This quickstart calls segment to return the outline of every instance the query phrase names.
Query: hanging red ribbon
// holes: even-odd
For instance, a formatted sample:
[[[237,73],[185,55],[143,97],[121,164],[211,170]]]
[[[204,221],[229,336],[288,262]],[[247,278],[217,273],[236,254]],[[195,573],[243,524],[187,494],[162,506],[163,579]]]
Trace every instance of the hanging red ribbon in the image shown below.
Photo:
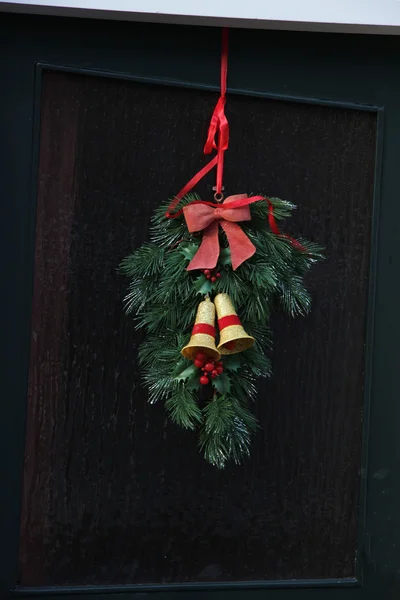
[[[229,144],[229,125],[225,113],[227,81],[228,53],[228,28],[222,28],[221,70],[220,95],[212,115],[204,148],[204,154],[210,154],[213,150],[217,150],[217,155],[197,173],[191,179],[179,192],[170,204],[165,215],[169,219],[174,219],[184,214],[190,232],[199,231],[204,231],[201,246],[187,269],[213,268],[217,263],[219,252],[218,229],[218,221],[226,233],[231,250],[232,266],[234,270],[243,262],[255,253],[255,247],[246,235],[235,222],[245,221],[251,219],[250,211],[248,205],[258,201],[266,201],[268,205],[268,215],[270,228],[273,233],[289,240],[294,247],[302,251],[306,250],[301,244],[286,234],[281,234],[274,216],[273,206],[270,200],[262,196],[248,197],[244,194],[232,196],[222,204],[218,204],[199,200],[191,203],[182,209],[175,211],[182,198],[192,190],[202,178],[217,166],[216,193],[221,197],[223,185],[224,154]],[[209,207],[207,211],[199,207]],[[236,213],[235,209],[243,209]]]
[[[204,147],[204,154],[210,154],[213,149],[217,150],[217,167],[216,192],[219,196],[222,192],[223,171],[224,163],[224,152],[228,149],[229,141],[229,125],[225,114],[228,59],[228,29],[223,27],[222,34],[221,67],[220,97],[215,107],[211,120],[208,132],[207,140]],[[218,132],[218,144],[215,140]]]
[[[192,190],[202,178],[217,165],[217,175],[216,188],[217,194],[221,194],[222,189],[224,158],[224,154],[228,147],[229,143],[229,127],[225,112],[227,77],[228,53],[228,28],[222,28],[221,70],[220,96],[212,115],[210,123],[206,142],[204,148],[204,154],[210,154],[213,149],[217,150],[217,155],[198,172],[193,177],[179,192],[169,206],[165,216],[170,219],[178,217],[182,214],[182,210],[174,213],[174,210],[177,206],[182,198]],[[216,140],[218,133],[218,144]]]

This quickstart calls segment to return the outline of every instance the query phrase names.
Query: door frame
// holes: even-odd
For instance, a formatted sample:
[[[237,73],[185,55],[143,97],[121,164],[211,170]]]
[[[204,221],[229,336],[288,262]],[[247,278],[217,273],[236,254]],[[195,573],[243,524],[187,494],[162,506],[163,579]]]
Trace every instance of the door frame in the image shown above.
[[[163,600],[179,597],[183,600],[206,597],[215,600],[229,595],[239,600],[249,597],[274,599],[299,598],[356,599],[386,593],[385,598],[398,597],[400,590],[400,518],[396,509],[400,504],[400,479],[395,477],[400,465],[400,441],[397,437],[396,425],[400,420],[400,407],[393,378],[400,356],[397,340],[400,335],[400,320],[396,311],[400,301],[400,285],[395,278],[395,266],[400,263],[400,252],[396,237],[396,224],[400,214],[400,204],[396,199],[397,141],[400,137],[400,85],[397,81],[397,67],[400,63],[400,39],[392,37],[253,31],[241,32],[242,40],[252,40],[260,52],[267,40],[280,51],[273,56],[264,50],[263,67],[268,74],[264,91],[260,91],[258,67],[253,64],[252,83],[234,82],[234,67],[252,56],[234,41],[230,59],[233,84],[229,92],[297,102],[325,104],[377,112],[377,141],[366,360],[363,460],[361,474],[362,495],[357,579],[312,581],[308,580],[219,584],[104,586],[22,589],[14,589],[18,576],[18,548],[25,433],[25,413],[29,357],[30,322],[33,272],[39,128],[39,106],[42,69],[49,68],[154,83],[217,90],[215,62],[219,55],[219,29],[209,29],[205,35],[211,49],[205,59],[201,49],[205,28],[152,25],[15,15],[7,15],[0,26],[2,51],[0,67],[7,85],[0,99],[0,117],[5,143],[0,143],[0,158],[6,218],[1,223],[4,261],[8,293],[2,296],[3,335],[0,341],[4,357],[4,400],[0,405],[3,434],[0,438],[0,456],[4,474],[0,496],[3,518],[0,529],[2,559],[0,576],[5,597],[17,595],[57,598],[61,595],[78,599],[89,594],[109,599],[133,596],[142,597],[154,592]],[[163,77],[155,56],[137,58],[138,42],[135,35],[139,27],[149,32],[149,48],[155,38],[160,49],[166,44],[173,80]],[[357,66],[358,77],[351,77],[351,65]],[[286,89],[286,80],[291,81],[292,95]],[[212,76],[205,75],[208,62]],[[191,52],[182,52],[187,44]]]

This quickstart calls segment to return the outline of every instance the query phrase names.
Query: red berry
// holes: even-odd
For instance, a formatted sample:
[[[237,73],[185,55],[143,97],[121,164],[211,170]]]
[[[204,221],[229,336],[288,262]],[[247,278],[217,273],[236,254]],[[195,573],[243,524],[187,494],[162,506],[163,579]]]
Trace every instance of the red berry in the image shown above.
[[[212,278],[211,276],[211,282],[214,283],[215,283],[217,279],[214,275]]]
[[[206,357],[205,353],[201,352],[199,352],[197,353],[195,358],[198,360],[200,360],[204,361],[206,358]]]
[[[206,276],[210,275],[211,273],[209,269],[206,269],[203,271]]]
[[[210,362],[208,363],[206,363],[205,368],[206,371],[211,372],[214,370],[214,364]]]
[[[203,375],[204,376],[200,377],[200,383],[203,385],[207,385],[209,382],[209,380],[207,376]]]
[[[211,278],[211,274],[207,274],[209,275],[206,275],[206,277],[209,281]]]
[[[223,373],[224,370],[222,366],[217,366],[216,371],[219,376],[222,372]]]
[[[212,379],[216,378],[218,375],[219,374],[217,370],[213,370],[215,371],[212,371],[211,376]]]
[[[196,358],[194,361],[194,365],[198,368],[202,368],[204,365],[204,360],[201,360]]]
[[[206,372],[206,369],[204,365],[202,368],[203,373],[204,372]]]
[[[219,272],[217,272],[216,275],[217,278],[220,278],[221,277],[221,273]]]

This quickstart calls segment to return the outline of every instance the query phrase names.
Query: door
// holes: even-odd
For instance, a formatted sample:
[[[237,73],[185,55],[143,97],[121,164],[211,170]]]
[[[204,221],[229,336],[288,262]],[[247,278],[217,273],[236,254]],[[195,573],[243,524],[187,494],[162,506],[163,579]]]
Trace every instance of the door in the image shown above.
[[[261,423],[248,461],[220,472],[202,461],[192,437],[166,422],[163,405],[148,406],[137,363],[137,348],[144,335],[123,312],[122,303],[126,285],[117,268],[124,256],[147,240],[152,211],[171,196],[204,164],[202,149],[211,112],[218,97],[220,34],[219,29],[8,15],[2,15],[1,67],[3,74],[1,150],[5,292],[2,297],[4,359],[1,452],[3,469],[2,576],[4,596],[148,598],[194,600],[198,598],[338,599],[397,598],[400,592],[399,402],[395,377],[399,358],[399,323],[397,149],[400,132],[399,42],[397,38],[303,33],[231,30],[227,110],[232,138],[226,157],[225,180],[229,193],[251,192],[283,197],[299,206],[289,233],[306,236],[325,247],[325,258],[308,277],[314,308],[307,319],[289,320],[278,312],[271,319],[274,341],[272,379],[260,385],[254,409]],[[212,193],[213,178],[208,177],[197,187],[203,198]]]

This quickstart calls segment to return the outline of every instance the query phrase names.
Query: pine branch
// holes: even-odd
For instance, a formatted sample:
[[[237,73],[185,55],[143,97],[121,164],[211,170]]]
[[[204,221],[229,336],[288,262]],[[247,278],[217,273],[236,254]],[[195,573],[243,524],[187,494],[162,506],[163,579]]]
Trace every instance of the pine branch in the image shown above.
[[[159,369],[150,368],[144,372],[144,377],[143,377],[146,387],[148,387],[149,395],[149,402],[153,404],[169,396],[170,393],[174,393],[178,388],[179,383],[168,373]]]
[[[202,413],[196,402],[196,396],[194,392],[188,389],[182,383],[166,402],[166,409],[172,421],[184,428],[194,430],[196,426],[202,422],[203,418]]]
[[[269,197],[269,200],[273,207],[273,212],[275,220],[282,220],[288,218],[292,216],[292,212],[297,209],[296,205],[288,201],[275,197]]]
[[[229,458],[229,447],[228,436],[231,429],[234,416],[232,405],[227,397],[221,396],[216,398],[203,409],[204,424],[200,433],[199,442],[200,448],[204,455],[204,458],[211,464],[219,468],[223,468]]]
[[[274,216],[276,220],[282,220],[290,217],[293,210],[297,208],[295,205],[287,201],[275,197],[271,197],[269,200],[273,206]],[[250,205],[252,220],[256,222],[256,228],[262,225],[258,221],[262,221],[264,228],[269,214],[269,206],[267,201],[260,201]]]
[[[271,373],[271,364],[269,359],[263,352],[258,345],[254,345],[254,346],[247,350],[243,353],[244,365],[245,369],[250,373],[252,377],[269,377]]]
[[[235,397],[240,403],[244,404],[255,399],[257,395],[257,389],[255,384],[257,376],[251,372],[249,368],[248,369],[245,364],[244,367],[240,372],[234,372],[229,374],[231,381],[231,389],[234,390]]]
[[[176,218],[166,219],[165,214],[169,207],[171,201],[168,201],[160,206],[155,212],[152,221],[152,225],[150,231],[150,237],[152,242],[163,248],[171,247],[182,239],[187,238],[190,240],[195,240],[196,238],[188,233],[183,216],[182,215]],[[198,200],[201,198],[196,194],[187,194],[180,202],[177,208],[180,209],[194,200]]]
[[[177,363],[181,358],[180,351],[183,346],[187,344],[189,336],[181,334],[171,330],[167,330],[161,334],[148,334],[140,345],[139,352],[139,361],[142,367],[154,367],[154,365],[167,363],[169,371],[172,372],[175,368]]]
[[[128,256],[121,262],[120,269],[121,272],[128,277],[143,278],[155,275],[161,271],[163,265],[164,255],[164,249],[154,244],[145,243],[132,254]]]
[[[272,292],[276,289],[278,282],[278,276],[276,270],[270,261],[256,254],[250,261],[247,261],[240,266],[240,273],[241,277],[246,280],[257,289]]]
[[[232,458],[237,465],[249,454],[251,434],[257,427],[257,422],[250,412],[238,403],[235,399],[228,396],[219,396],[208,404],[203,411],[204,419],[204,424],[200,433],[199,444],[205,459],[211,464],[221,469],[225,467],[227,461]]]
[[[297,276],[293,276],[291,279],[280,284],[279,293],[280,300],[283,307],[286,312],[293,317],[297,315],[305,316],[310,311],[311,305],[311,299],[310,295],[304,286],[301,278]]]
[[[126,313],[128,314],[132,312],[139,312],[150,300],[154,293],[155,283],[151,277],[146,279],[133,279],[129,285],[128,292],[124,299],[124,308]]]
[[[248,285],[244,279],[241,276],[239,271],[234,271],[229,267],[223,269],[222,277],[216,282],[215,289],[216,293],[222,292],[228,294],[232,300],[233,304],[238,307],[244,303],[248,296]]]
[[[243,320],[243,325],[245,329],[248,334],[255,338],[256,342],[256,347],[260,349],[263,353],[264,352],[272,348],[272,334],[268,323],[262,323],[258,321],[250,320]]]
[[[244,319],[250,319],[257,320],[263,324],[268,324],[270,315],[269,298],[266,292],[262,295],[261,295],[258,290],[254,290],[253,294],[249,296],[243,304],[239,307]]]

